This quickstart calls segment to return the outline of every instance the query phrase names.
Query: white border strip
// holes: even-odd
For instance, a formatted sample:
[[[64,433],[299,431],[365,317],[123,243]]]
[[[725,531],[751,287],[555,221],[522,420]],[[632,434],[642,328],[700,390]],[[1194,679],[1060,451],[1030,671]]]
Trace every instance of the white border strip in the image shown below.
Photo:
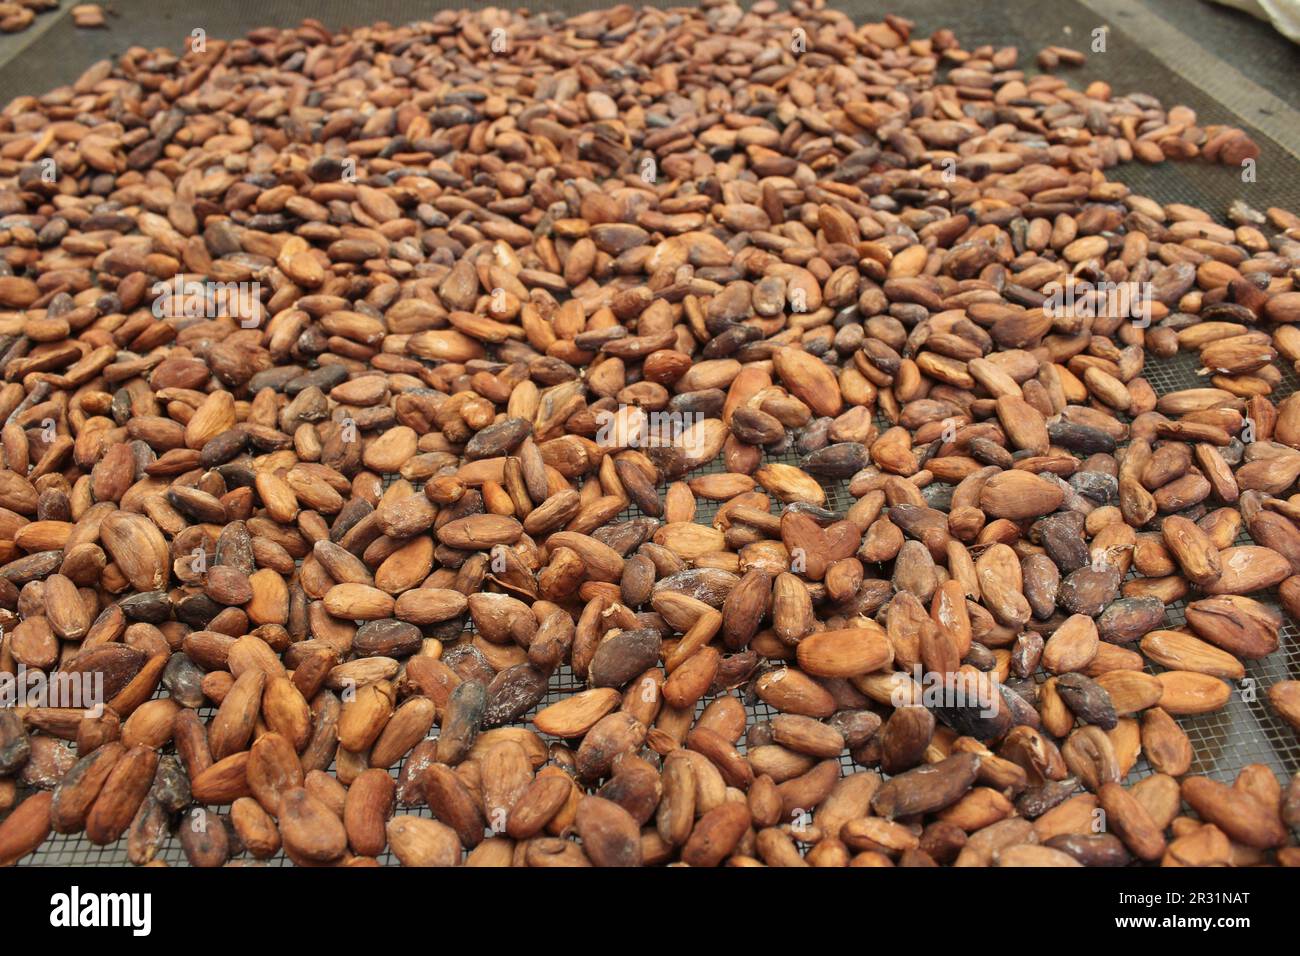
[[[1300,160],[1300,112],[1182,33],[1177,28],[1132,0],[1078,0],[1082,5],[1104,18],[1110,26],[1126,34],[1176,74],[1219,102],[1234,114],[1270,137],[1294,157]]]

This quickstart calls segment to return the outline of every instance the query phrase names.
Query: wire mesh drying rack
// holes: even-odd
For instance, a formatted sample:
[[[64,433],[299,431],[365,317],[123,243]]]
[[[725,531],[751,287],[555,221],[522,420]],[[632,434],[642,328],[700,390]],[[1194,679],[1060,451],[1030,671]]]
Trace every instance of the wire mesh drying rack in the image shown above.
[[[1226,706],[1214,714],[1177,718],[1196,751],[1191,772],[1230,782],[1244,765],[1263,763],[1283,780],[1300,771],[1300,738],[1270,709],[1266,689],[1281,680],[1300,679],[1300,625],[1285,614],[1279,650],[1265,659],[1245,663],[1247,682],[1239,682]],[[1294,208],[1300,205],[1300,163],[1294,153],[1251,128],[1252,116],[1233,116],[1219,97],[1227,75],[1211,70],[1215,79],[1193,83],[1156,62],[1140,42],[1121,31],[1111,37],[1111,52],[1097,69],[1090,64],[1073,82],[1094,78],[1110,80],[1117,90],[1149,89],[1168,101],[1185,103],[1210,118],[1230,119],[1251,131],[1263,149],[1259,168],[1271,171],[1244,196],[1260,207],[1273,204]],[[1103,19],[1087,0],[1055,0],[1049,15],[1035,0],[1003,0],[996,10],[944,0],[910,0],[906,13],[928,28],[951,26],[969,49],[977,43],[1017,43],[1024,54],[1048,43],[1077,40]],[[0,60],[0,100],[69,81],[95,57],[115,55],[123,50],[122,33],[74,31],[68,22],[59,22],[18,57],[6,49]],[[1230,200],[1246,192],[1232,172],[1199,163],[1164,163],[1155,168],[1134,164],[1107,171],[1107,175],[1160,202],[1189,202],[1221,215]],[[196,23],[190,0],[118,0],[134,43],[172,45]],[[306,13],[296,0],[241,0],[203,10],[202,22],[213,35],[235,35],[264,22],[295,23]],[[19,865],[108,867],[129,865],[125,839],[104,847],[92,845],[82,834],[55,834]],[[330,23],[380,19],[422,19],[430,9],[465,6],[462,0],[434,0],[418,4],[400,0],[378,0],[362,12],[339,0],[316,0],[311,13]],[[1168,359],[1148,357],[1144,374],[1158,395],[1203,384],[1191,353]],[[546,697],[519,724],[529,725],[536,711],[584,687],[566,666],[553,674]],[[862,0],[840,0],[836,4],[860,22],[880,17],[881,9]],[[842,511],[852,503],[845,482],[823,482],[829,508]],[[188,865],[178,838],[173,834],[155,858],[170,865]],[[567,12],[602,5],[599,0],[544,0],[542,8],[561,7]],[[1283,381],[1272,397],[1278,402],[1300,386],[1294,371],[1282,364]],[[745,701],[751,722],[775,716],[766,702]],[[1167,606],[1166,627],[1184,624],[1184,599]],[[718,504],[700,500],[696,520],[708,524]],[[1129,774],[1129,783],[1153,772],[1142,757]],[[797,462],[794,453],[765,457],[765,461]],[[846,752],[840,756],[843,773],[857,769]],[[280,853],[265,864],[284,867],[289,861]],[[615,520],[641,515],[633,505]],[[1259,599],[1277,605],[1275,594],[1256,594]],[[431,817],[427,807],[401,811]],[[701,471],[723,471],[719,461]],[[387,851],[379,862],[397,863]],[[208,808],[224,817],[228,808]]]
[[[1280,681],[1300,679],[1300,626],[1286,612],[1279,649],[1264,659],[1246,662],[1246,678],[1235,685],[1229,703],[1217,713],[1176,718],[1190,738],[1195,754],[1191,772],[1230,783],[1242,767],[1256,763],[1266,765],[1283,781],[1300,771],[1300,737],[1273,712],[1267,700],[1267,688]],[[110,867],[129,865],[125,838],[107,846],[95,846],[81,834],[54,834],[33,854],[24,859],[21,865]],[[1196,372],[1196,355],[1182,352],[1169,360],[1149,357],[1144,374],[1158,395],[1204,384]],[[586,687],[566,665],[552,676],[545,698],[516,725],[529,725],[538,710]],[[844,512],[853,502],[845,481],[823,481],[828,508]],[[188,866],[178,838],[173,833],[155,858],[170,865]],[[776,711],[762,700],[743,698],[750,723],[775,717]],[[1273,397],[1277,401],[1299,388],[1300,381],[1292,370],[1282,365],[1283,382]],[[1185,599],[1168,605],[1166,627],[1184,625]],[[718,502],[698,501],[696,520],[708,525],[718,507]],[[1143,756],[1129,773],[1128,784],[1153,772]],[[846,750],[840,757],[842,773],[859,771]],[[797,464],[795,453],[765,456],[765,460]],[[289,862],[282,852],[264,863],[269,866],[287,866]],[[635,504],[623,512],[616,520],[642,516]],[[723,471],[720,459],[693,474]],[[427,806],[400,811],[432,817]],[[398,863],[387,850],[378,860],[387,866]],[[1276,595],[1266,593],[1253,596],[1277,606]],[[229,808],[210,807],[209,811],[225,817]],[[706,697],[697,705],[700,711],[713,697]],[[397,776],[406,758],[390,771]],[[206,719],[213,709],[205,708],[199,712]],[[1237,543],[1250,541],[1243,531]],[[744,737],[737,746],[744,753]]]

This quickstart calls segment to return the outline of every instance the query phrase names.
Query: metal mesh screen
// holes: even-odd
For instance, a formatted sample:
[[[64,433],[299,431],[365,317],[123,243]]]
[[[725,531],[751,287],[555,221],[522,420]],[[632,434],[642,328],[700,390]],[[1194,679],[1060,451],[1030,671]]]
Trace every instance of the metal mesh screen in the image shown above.
[[[1216,713],[1176,718],[1191,740],[1195,754],[1190,773],[1206,775],[1230,784],[1242,767],[1254,763],[1265,764],[1284,780],[1300,771],[1300,736],[1274,713],[1266,698],[1267,688],[1280,681],[1300,679],[1300,625],[1283,611],[1284,622],[1278,651],[1263,659],[1245,662],[1246,679],[1238,683],[1226,707]],[[1184,388],[1204,387],[1204,379],[1197,375],[1197,356],[1193,353],[1181,353],[1168,360],[1149,358],[1144,374],[1159,396]],[[1294,370],[1282,363],[1278,365],[1284,379],[1272,397],[1276,402],[1293,393],[1300,383]],[[1167,606],[1167,628],[1185,625],[1186,599]],[[1274,608],[1280,607],[1275,591],[1251,595]],[[1134,777],[1148,776],[1152,771],[1143,757],[1132,772]],[[1244,529],[1238,536],[1236,545],[1253,543]],[[1160,667],[1148,664],[1148,671],[1158,674]]]
[[[1215,713],[1176,718],[1190,738],[1195,754],[1191,772],[1230,783],[1242,767],[1255,763],[1266,765],[1283,780],[1300,771],[1300,737],[1273,712],[1266,699],[1267,688],[1280,681],[1300,679],[1300,625],[1286,614],[1279,650],[1262,660],[1246,662],[1246,681],[1238,683],[1227,706]],[[55,834],[34,854],[21,861],[25,865],[115,866],[129,864],[125,840],[102,848],[92,844],[81,834]],[[1187,352],[1170,359],[1149,358],[1145,374],[1158,395],[1204,384],[1196,372],[1196,356]],[[585,687],[566,665],[552,676],[546,697],[520,723],[529,723],[537,711]],[[853,503],[845,481],[823,481],[828,508],[843,512]],[[172,865],[185,866],[187,862],[178,838],[171,836],[156,858]],[[777,712],[762,700],[744,698],[751,723],[772,718]],[[1277,401],[1294,391],[1300,383],[1292,369],[1282,367],[1284,380],[1274,397]],[[709,524],[720,505],[716,502],[698,500],[696,521]],[[1169,605],[1165,627],[1183,626],[1185,600]],[[1154,772],[1143,756],[1129,773],[1129,783]],[[797,463],[798,455],[765,455],[765,462]],[[840,757],[843,773],[852,772],[856,767],[846,750]],[[720,458],[693,475],[724,470]],[[640,509],[631,505],[616,520],[642,516]],[[282,852],[264,864],[272,866],[290,865]],[[1277,607],[1276,596],[1265,592],[1253,596]],[[431,817],[427,806],[400,811]],[[385,865],[397,864],[389,851],[379,859]],[[698,713],[714,698],[705,696],[696,707]],[[205,720],[213,713],[211,707],[199,711]],[[1237,543],[1250,543],[1243,531]],[[1148,664],[1148,670],[1158,674],[1160,667]],[[221,816],[222,808],[211,807],[210,812]],[[744,737],[737,746],[744,753]],[[392,772],[395,777],[400,771],[401,763]],[[662,498],[666,486],[658,488]]]
[[[311,15],[332,29],[381,21],[403,23],[427,17],[434,11],[465,6],[462,2],[393,0],[317,0],[307,6],[291,0],[241,0],[199,7],[186,0],[115,0],[106,31],[76,30],[62,10],[47,15],[30,34],[0,38],[0,101],[69,83],[97,59],[119,55],[131,46],[179,48],[190,31],[199,26],[211,37],[232,38],[261,25],[292,26]],[[1158,96],[1167,106],[1182,103],[1196,110],[1202,123],[1229,123],[1246,129],[1261,146],[1257,181],[1244,184],[1238,170],[1195,163],[1131,164],[1106,173],[1156,201],[1196,204],[1221,218],[1231,200],[1243,199],[1260,210],[1273,205],[1300,210],[1300,158],[1255,125],[1267,120],[1266,107],[1234,114],[1212,92],[1226,80],[1209,76],[1195,84],[1164,65],[1138,40],[1126,33],[1123,21],[1112,24],[1105,55],[1092,55],[1084,68],[1062,72],[1074,86],[1103,79],[1119,94],[1140,91]],[[1246,663],[1247,677],[1255,683],[1253,699],[1239,687],[1224,710],[1210,715],[1177,718],[1190,737],[1196,754],[1192,771],[1228,782],[1248,763],[1264,763],[1282,778],[1300,772],[1300,738],[1270,710],[1266,689],[1280,680],[1300,679],[1300,626],[1287,616],[1279,650],[1264,660]],[[1022,68],[1033,72],[1033,53],[1054,43],[1087,50],[1090,31],[1108,22],[1083,2],[1060,0],[1048,6],[1028,0],[1005,0],[993,7],[942,0],[911,0],[898,11],[916,22],[918,36],[946,26],[954,30],[968,50],[982,43],[1019,46]],[[1295,52],[1282,41],[1235,23],[1218,38],[1201,39],[1282,97],[1294,100]],[[80,835],[53,835],[23,865],[128,866],[125,841],[99,848]],[[1166,361],[1149,356],[1145,374],[1158,395],[1202,384],[1193,354],[1182,354]],[[553,675],[546,698],[526,717],[582,687],[567,666]],[[601,0],[571,0],[518,6],[571,13],[609,5]],[[835,4],[860,22],[879,19],[886,8],[859,0]],[[824,482],[828,507],[842,512],[852,503],[845,482]],[[173,835],[156,856],[170,865],[187,865],[178,839]],[[1284,383],[1273,395],[1275,402],[1292,393],[1300,382],[1290,368],[1282,368]],[[770,718],[775,712],[761,700],[745,702],[752,721]],[[1169,606],[1166,627],[1183,624],[1184,600]],[[700,500],[696,520],[709,523],[717,509],[717,503]],[[1242,36],[1268,52],[1266,57],[1241,56]],[[1172,3],[1181,12],[1186,0],[1146,0],[1149,6],[1166,13]],[[1130,780],[1152,773],[1144,758],[1131,771]],[[797,456],[790,453],[765,459],[795,464]],[[280,867],[288,862],[281,853],[266,864]],[[847,752],[840,758],[846,773],[854,766]],[[620,515],[618,521],[641,514],[634,506]],[[401,811],[430,816],[426,807]],[[703,470],[722,471],[720,460]],[[396,863],[389,852],[379,862]],[[1275,596],[1255,595],[1275,604]]]

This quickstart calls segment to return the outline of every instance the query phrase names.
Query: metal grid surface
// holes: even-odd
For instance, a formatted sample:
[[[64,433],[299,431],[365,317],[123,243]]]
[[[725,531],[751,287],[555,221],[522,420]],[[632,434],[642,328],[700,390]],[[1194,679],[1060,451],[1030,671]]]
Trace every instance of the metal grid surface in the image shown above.
[[[1285,622],[1278,651],[1262,660],[1246,662],[1246,681],[1238,683],[1227,706],[1215,713],[1176,718],[1188,735],[1195,752],[1191,773],[1205,775],[1230,783],[1242,767],[1255,762],[1269,767],[1283,780],[1300,771],[1300,737],[1273,712],[1267,701],[1267,689],[1278,681],[1300,679],[1300,624],[1284,613]],[[125,839],[104,847],[94,846],[81,834],[54,834],[38,851],[22,861],[22,865],[107,867],[129,865]],[[1179,389],[1203,386],[1194,353],[1181,353],[1170,359],[1149,358],[1144,374],[1159,396]],[[553,675],[545,698],[522,721],[530,726],[535,712],[585,687],[566,665]],[[845,481],[822,481],[828,508],[842,512],[853,503]],[[173,834],[157,854],[157,860],[176,866],[188,866],[178,838]],[[777,712],[763,700],[744,699],[750,724],[772,718]],[[1291,369],[1280,365],[1284,381],[1272,397],[1278,401],[1295,391],[1300,381]],[[1168,606],[1166,627],[1184,625],[1185,599]],[[698,499],[696,521],[709,524],[720,503]],[[1153,773],[1143,756],[1129,773],[1129,783]],[[790,452],[779,455],[766,455],[764,460],[797,464],[798,456]],[[846,750],[840,758],[843,773],[852,772],[856,767]],[[719,458],[692,475],[725,470]],[[274,866],[291,865],[282,852],[261,865]],[[617,517],[619,521],[642,515],[634,504]],[[432,815],[426,806],[399,810],[428,817]],[[1275,594],[1265,593],[1253,596],[1278,607]],[[378,860],[387,866],[398,863],[387,850]],[[714,698],[708,696],[698,703],[698,713]],[[213,708],[204,708],[199,712],[206,722]],[[212,807],[209,812],[224,816],[223,808]],[[1249,537],[1243,532],[1237,543],[1249,543]],[[877,426],[889,425],[877,414]],[[1149,664],[1147,669],[1156,673],[1160,668]],[[737,746],[744,753],[744,737]],[[247,854],[235,859],[252,861]],[[397,776],[401,764],[391,772]]]
[[[1242,767],[1256,763],[1266,765],[1283,781],[1300,771],[1300,736],[1275,714],[1267,699],[1267,689],[1280,681],[1300,679],[1300,624],[1282,609],[1274,589],[1250,596],[1282,611],[1283,626],[1278,651],[1262,659],[1244,662],[1246,677],[1235,685],[1228,704],[1219,711],[1205,715],[1176,717],[1191,741],[1195,756],[1189,773],[1208,776],[1230,784]],[[1144,375],[1159,396],[1181,389],[1204,387],[1208,381],[1198,374],[1197,353],[1181,352],[1169,359],[1157,359],[1148,355]],[[1277,365],[1283,379],[1270,398],[1277,403],[1300,387],[1296,371],[1280,360]],[[1181,599],[1167,606],[1166,627],[1184,626],[1186,599]],[[1144,757],[1140,757],[1129,777],[1131,781],[1154,773]],[[1253,543],[1243,527],[1235,543],[1239,545]],[[1157,673],[1162,669],[1148,662],[1147,671]]]

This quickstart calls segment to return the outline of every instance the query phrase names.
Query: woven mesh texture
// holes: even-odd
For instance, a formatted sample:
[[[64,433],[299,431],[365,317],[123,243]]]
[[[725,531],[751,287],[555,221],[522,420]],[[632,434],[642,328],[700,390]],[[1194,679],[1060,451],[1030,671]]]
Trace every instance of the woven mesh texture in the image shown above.
[[[1178,29],[1194,37],[1221,59],[1253,81],[1294,104],[1294,94],[1300,69],[1300,46],[1275,33],[1253,16],[1240,10],[1207,0],[1143,0],[1141,5],[1177,25]]]

